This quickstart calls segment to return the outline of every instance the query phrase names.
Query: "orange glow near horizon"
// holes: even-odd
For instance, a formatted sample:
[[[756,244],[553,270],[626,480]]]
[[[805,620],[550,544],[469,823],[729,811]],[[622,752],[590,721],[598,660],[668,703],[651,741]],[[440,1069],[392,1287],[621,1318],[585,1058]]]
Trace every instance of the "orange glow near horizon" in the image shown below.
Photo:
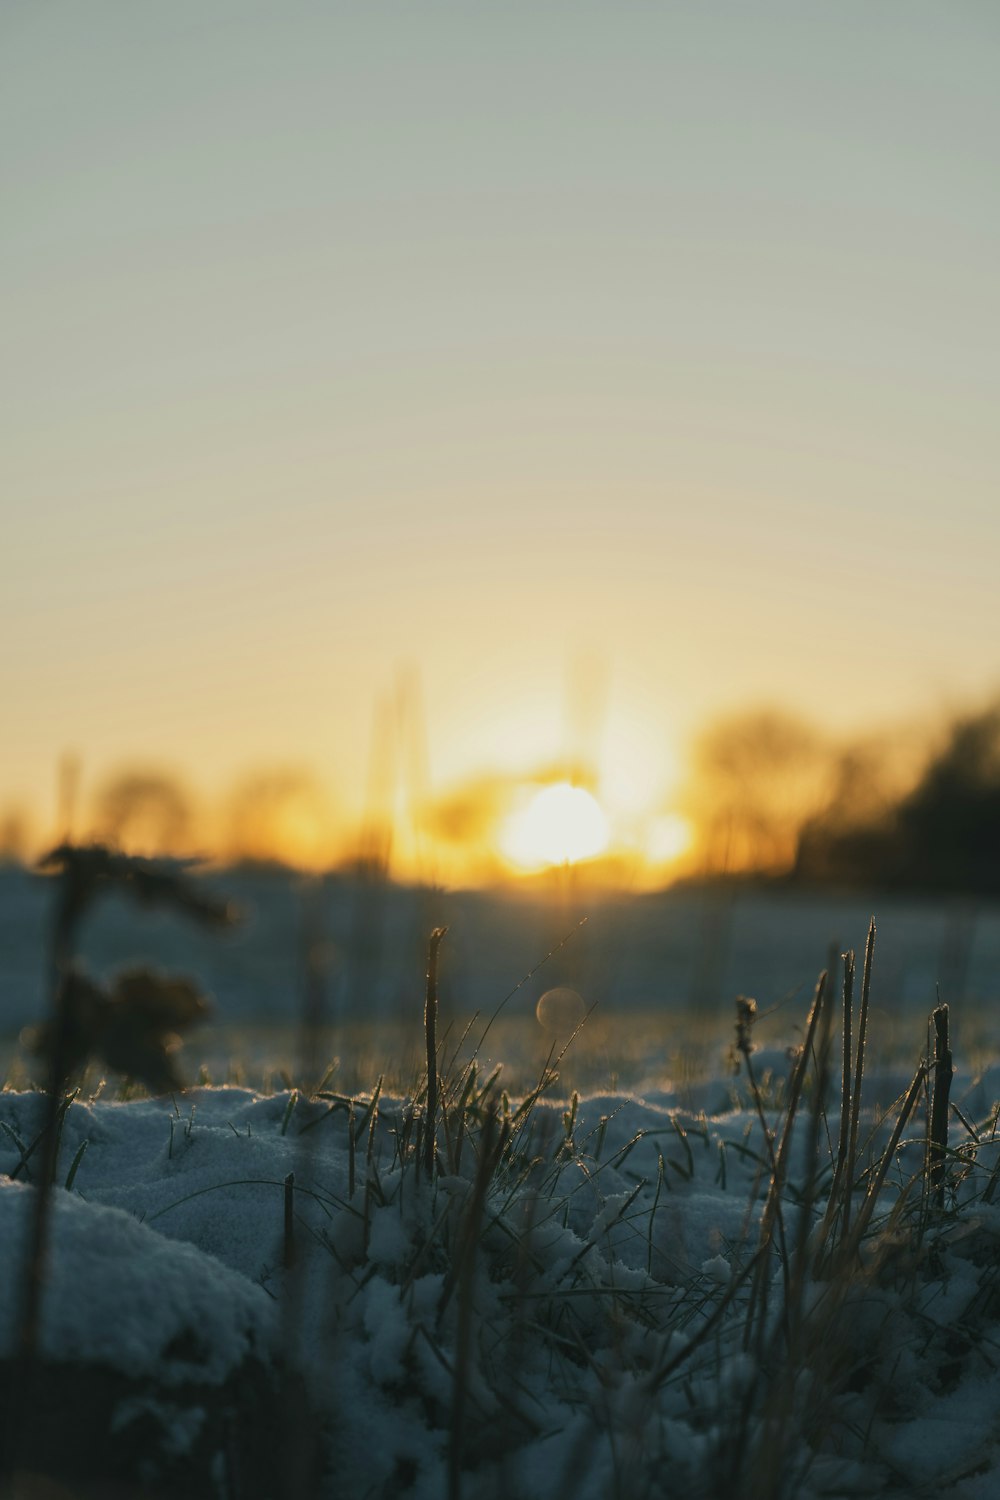
[[[32,860],[67,835],[80,843],[98,841],[139,856],[198,856],[222,864],[247,860],[276,861],[311,872],[350,867],[359,859],[374,859],[387,878],[419,883],[477,884],[520,879],[558,866],[588,864],[595,879],[645,884],[664,879],[664,867],[687,850],[692,830],[675,814],[663,814],[663,795],[648,776],[640,788],[635,755],[621,767],[606,753],[599,768],[578,764],[571,780],[552,764],[524,774],[500,770],[448,781],[434,791],[414,788],[396,766],[390,766],[364,811],[337,798],[323,778],[305,766],[262,766],[212,790],[198,788],[181,768],[139,762],[122,764],[107,776],[63,778],[58,817],[44,830],[41,820],[24,817],[0,825],[0,856]],[[632,787],[631,807],[614,789]]]
[[[668,865],[678,860],[690,851],[694,843],[695,831],[689,820],[677,814],[669,813],[651,819],[646,826],[645,857],[652,866]]]
[[[244,860],[275,861],[305,872],[364,869],[406,884],[482,887],[518,882],[566,867],[580,867],[581,888],[658,889],[678,879],[757,870],[776,872],[792,867],[800,831],[836,807],[841,820],[876,820],[915,785],[943,730],[908,723],[906,732],[855,741],[840,739],[790,714],[766,707],[737,712],[708,726],[698,740],[627,701],[587,735],[558,730],[534,704],[510,719],[512,748],[483,769],[480,745],[427,726],[417,710],[384,716],[375,740],[366,799],[352,796],[349,784],[315,762],[264,761],[206,786],[182,764],[134,758],[106,771],[70,754],[61,761],[53,816],[42,821],[27,804],[0,803],[0,859],[30,861],[63,838],[103,842],[137,855],[200,856],[224,866]],[[449,759],[443,766],[431,752],[444,740]],[[534,754],[515,763],[516,748],[530,745]]]

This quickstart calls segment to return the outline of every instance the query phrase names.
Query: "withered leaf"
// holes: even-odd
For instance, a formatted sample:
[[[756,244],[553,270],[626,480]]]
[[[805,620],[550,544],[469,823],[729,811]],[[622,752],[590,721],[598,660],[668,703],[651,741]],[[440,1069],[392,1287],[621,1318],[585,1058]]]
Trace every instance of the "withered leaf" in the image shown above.
[[[32,1031],[29,1044],[32,1051],[52,1063],[57,1025],[61,1034],[61,1055],[67,1077],[79,1071],[99,1048],[110,998],[109,992],[75,968],[67,975],[60,992],[59,1021],[45,1021]]]
[[[144,1032],[127,1029],[112,1028],[105,1036],[102,1047],[102,1060],[112,1069],[143,1084],[153,1095],[182,1090],[184,1085],[175,1065],[174,1055],[181,1046],[180,1038],[169,1032]]]
[[[108,990],[75,970],[68,976],[62,992],[59,1024],[62,1029],[62,1056],[67,1076],[77,1072],[93,1057],[110,1068],[141,1083],[155,1095],[184,1087],[174,1059],[182,1044],[177,1032],[208,1016],[210,1006],[196,985],[188,978],[161,974],[145,968],[134,968],[119,975]],[[55,1035],[51,1021],[36,1029],[31,1044],[34,1051],[52,1060]]]
[[[100,844],[76,845],[64,843],[49,851],[39,862],[39,870],[57,875],[61,882],[61,897],[66,913],[77,918],[103,890],[117,889],[143,905],[165,906],[207,925],[228,926],[238,921],[238,914],[232,905],[209,892],[191,878],[189,871],[198,864],[198,860],[155,860],[120,853]]]
[[[115,980],[111,997],[116,1007],[125,1007],[133,1025],[140,1020],[150,1028],[172,1029],[185,1027],[205,1018],[210,1008],[206,999],[194,982],[186,977],[165,975],[144,967],[138,967],[122,972]]]

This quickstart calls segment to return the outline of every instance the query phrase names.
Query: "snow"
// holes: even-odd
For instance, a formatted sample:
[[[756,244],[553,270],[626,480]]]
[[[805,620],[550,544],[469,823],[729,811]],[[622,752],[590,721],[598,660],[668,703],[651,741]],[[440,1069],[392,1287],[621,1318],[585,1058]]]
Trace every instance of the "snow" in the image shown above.
[[[218,1021],[230,1025],[222,1056],[247,1048],[248,1025],[266,1023],[272,1062],[275,1025],[296,1022],[302,1004],[303,930],[319,922],[332,957],[325,988],[329,1012],[340,1020],[362,1019],[392,1030],[402,1010],[417,1017],[422,1005],[427,934],[435,924],[450,928],[440,957],[442,1014],[491,1013],[500,998],[587,913],[587,924],[518,994],[507,1011],[525,1034],[540,1031],[534,1013],[542,994],[565,984],[618,1023],[634,1012],[677,1026],[696,1016],[728,1030],[734,994],[754,995],[764,1010],[795,997],[805,1005],[833,942],[862,947],[872,906],[870,897],[716,887],[588,898],[580,911],[545,894],[376,887],[341,876],[310,883],[288,871],[243,869],[205,876],[210,887],[232,899],[246,919],[225,935],[206,932],[163,910],[145,910],[112,896],[94,909],[82,935],[82,955],[97,975],[136,960],[198,977],[215,1001]],[[919,1025],[935,1001],[936,985],[955,1008],[954,1025],[996,1032],[992,1018],[1000,992],[1000,908],[997,903],[878,897],[877,978],[872,1002]],[[47,1006],[44,967],[52,884],[14,866],[0,869],[0,1035],[41,1019]],[[511,1070],[514,1031],[504,1035],[500,1058]],[[375,929],[381,941],[364,947],[363,936]]]
[[[734,1323],[700,1338],[722,1298],[741,1306],[740,1277],[756,1247],[766,1175],[759,1120],[734,1080],[721,1075],[705,1083],[702,1096],[724,1106],[710,1113],[690,1108],[690,1091],[651,1090],[643,1097],[596,1095],[539,1101],[486,1199],[474,1256],[463,1257],[477,1165],[470,1143],[460,1165],[429,1183],[397,1159],[408,1101],[395,1095],[379,1100],[369,1171],[365,1130],[357,1144],[352,1198],[348,1109],[240,1088],[196,1088],[174,1100],[76,1100],[63,1121],[40,1345],[44,1357],[110,1366],[139,1382],[155,1370],[159,1394],[137,1387],[112,1418],[121,1427],[152,1411],[179,1450],[197,1442],[205,1416],[197,1401],[170,1407],[169,1389],[222,1382],[249,1356],[289,1359],[302,1374],[327,1476],[317,1493],[441,1500],[446,1490],[458,1368],[465,1371],[463,1468],[475,1493],[602,1500],[618,1492],[640,1495],[699,1494],[730,1450],[743,1394],[762,1378]],[[958,1190],[971,1205],[942,1235],[913,1292],[904,1267],[860,1284],[823,1335],[831,1360],[865,1358],[889,1397],[875,1410],[849,1380],[814,1453],[787,1456],[801,1496],[899,1492],[935,1484],[961,1500],[997,1493],[1000,1480],[991,1267],[1000,1241],[1000,1207],[976,1199],[998,1154],[991,1143]],[[30,1143],[41,1127],[43,1099],[6,1090],[0,1099],[0,1174],[0,1215],[6,1274],[0,1278],[0,1355],[10,1355],[21,1291],[21,1252],[36,1187],[25,1183],[17,1142]],[[956,1090],[981,1122],[992,1103],[994,1077],[956,1080]],[[285,1182],[294,1173],[294,1268],[284,1267]],[[866,1123],[874,1128],[876,1100],[898,1093],[896,1077],[866,1084]],[[792,1155],[791,1182],[804,1170],[807,1130],[799,1129]],[[807,1414],[815,1393],[805,1376],[790,1399]],[[61,1186],[82,1143],[87,1142],[71,1191]],[[965,1337],[972,1308],[990,1337]],[[682,1377],[659,1378],[688,1349]],[[817,1285],[814,1302],[821,1328],[825,1290]]]
[[[211,1384],[220,1380],[255,1347],[274,1346],[277,1324],[273,1304],[252,1284],[191,1244],[171,1244],[121,1209],[103,1207],[72,1192],[55,1194],[52,1236],[41,1325],[41,1351],[47,1357],[70,1361],[85,1359],[137,1376],[155,1367],[165,1384],[179,1384],[194,1374]],[[10,1267],[21,1265],[34,1188],[0,1178],[0,1238]],[[16,1274],[0,1278],[0,1348],[11,1351],[22,1290]]]

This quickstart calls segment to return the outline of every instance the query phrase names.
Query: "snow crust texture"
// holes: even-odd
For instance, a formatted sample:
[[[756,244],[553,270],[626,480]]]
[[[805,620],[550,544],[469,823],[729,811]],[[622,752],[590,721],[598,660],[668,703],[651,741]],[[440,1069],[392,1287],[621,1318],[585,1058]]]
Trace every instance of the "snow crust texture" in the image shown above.
[[[981,1136],[966,1160],[957,1141],[950,1208],[919,1242],[898,1232],[906,1182],[923,1147],[902,1145],[879,1214],[898,1214],[848,1285],[818,1279],[801,1294],[798,1333],[780,1327],[787,1266],[777,1255],[754,1283],[762,1204],[770,1175],[760,1116],[743,1098],[711,1116],[682,1110],[669,1092],[640,1099],[608,1095],[510,1109],[501,1158],[485,1173],[490,1134],[468,1109],[464,1141],[441,1140],[437,1175],[429,1182],[404,1149],[415,1119],[407,1099],[312,1099],[211,1087],[166,1100],[73,1102],[63,1121],[58,1181],[77,1163],[72,1190],[57,1186],[40,1337],[55,1424],[105,1372],[107,1433],[135,1483],[181,1483],[191,1495],[276,1494],[298,1465],[317,1496],[522,1496],[603,1500],[616,1496],[946,1494],[973,1500],[1000,1492],[1000,1394],[995,1361],[1000,1215],[986,1186],[1000,1158],[983,1125],[991,1079],[964,1093]],[[0,1361],[10,1361],[22,1291],[23,1247],[36,1190],[25,1151],[42,1124],[38,1094],[0,1094],[0,1228]],[[267,1452],[236,1490],[221,1417],[243,1402]],[[806,1173],[807,1129],[792,1150],[782,1232],[791,1244],[815,1229],[824,1205],[796,1200]],[[747,1307],[753,1285],[770,1287],[773,1312],[748,1339]],[[777,1106],[765,1118],[776,1136],[782,1120]],[[243,1450],[254,1452],[244,1413]]]

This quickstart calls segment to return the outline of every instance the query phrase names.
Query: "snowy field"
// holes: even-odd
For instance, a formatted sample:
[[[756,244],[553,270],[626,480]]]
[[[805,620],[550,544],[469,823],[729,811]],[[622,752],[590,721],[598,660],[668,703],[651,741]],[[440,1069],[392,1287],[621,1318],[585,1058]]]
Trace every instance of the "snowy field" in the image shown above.
[[[233,900],[244,919],[229,933],[204,932],[166,910],[143,910],[111,894],[95,908],[82,931],[82,959],[98,977],[136,961],[195,976],[213,1002],[211,1025],[194,1034],[188,1049],[190,1077],[204,1062],[213,1081],[262,1081],[300,1072],[298,1027],[305,1006],[315,1006],[326,1028],[321,1051],[356,1061],[349,1087],[368,1088],[381,1071],[408,1073],[412,1043],[419,1048],[427,933],[438,924],[450,929],[441,956],[441,1012],[459,1031],[476,1011],[487,1015],[533,970],[508,1003],[490,1045],[513,1087],[528,1084],[545,1052],[534,1011],[540,994],[556,985],[572,985],[596,1011],[575,1055],[575,1085],[588,1088],[661,1087],[689,1065],[716,1068],[729,1039],[735,994],[753,994],[764,1012],[776,1009],[772,1040],[793,1042],[819,973],[833,952],[863,944],[870,914],[876,912],[879,932],[872,1005],[877,1042],[908,1061],[927,1014],[939,997],[951,1004],[957,1054],[972,1068],[1000,1054],[1000,906],[996,903],[709,889],[588,898],[569,882],[527,894],[366,886],[339,876],[319,882],[267,869],[213,873],[205,883]],[[16,868],[0,869],[0,1064],[10,1067],[20,1029],[44,1015],[52,883]]]
[[[788,1162],[781,1249],[761,1232],[771,1168],[746,1076],[704,1080],[704,1110],[671,1093],[507,1101],[485,1075],[461,1071],[445,1091],[432,1175],[422,1169],[421,1114],[408,1100],[199,1088],[177,1097],[123,1102],[77,1097],[63,1117],[41,1338],[44,1371],[23,1437],[22,1467],[40,1466],[79,1493],[158,1494],[280,1496],[293,1478],[318,1496],[522,1496],[603,1500],[617,1496],[932,1494],[992,1498],[1000,1486],[999,1308],[1000,1206],[992,1203],[1000,1152],[993,1138],[1000,1076],[954,1081],[965,1123],[954,1134],[945,1207],[927,1208],[920,1104],[889,1163],[867,1233],[846,1270],[810,1264],[830,1187],[838,1115],[800,1114]],[[40,1093],[0,1094],[1,1337],[9,1360],[20,1297],[23,1241],[35,1196],[30,1149],[44,1120]],[[893,1116],[876,1126],[900,1079],[866,1081],[853,1212],[860,1219]],[[761,1051],[753,1058],[765,1119],[781,1141],[791,1058]]]
[[[484,897],[443,897],[455,925],[441,951],[441,1025],[429,1067],[421,1019],[429,893],[385,892],[379,949],[365,924],[335,928],[357,892],[276,883],[240,891],[253,916],[230,949],[109,898],[80,932],[90,971],[101,980],[138,954],[211,976],[221,1027],[213,1083],[152,1098],[93,1066],[53,1116],[15,1028],[39,1018],[45,934],[42,883],[8,871],[3,1005],[9,1028],[9,1081],[0,1096],[0,1408],[8,1492],[22,1497],[194,1496],[212,1500],[267,1500],[288,1495],[427,1500],[626,1500],[943,1495],[975,1500],[1000,1494],[1000,1137],[1000,1067],[991,1067],[997,916],[988,909],[891,906],[879,930],[868,1006],[840,1007],[840,979],[822,1007],[809,1002],[833,934],[864,942],[862,906],[702,894],[601,906],[576,953],[544,944],[575,912]],[[926,1025],[943,974],[953,998],[955,1073]],[[31,1273],[43,1270],[38,1332],[25,1336]],[[207,1040],[194,1033],[182,1071],[192,1077]],[[296,1039],[295,1018],[312,998],[314,1027]],[[318,930],[327,964],[301,966]],[[28,1249],[49,1211],[45,1260]],[[467,1032],[459,1017],[473,999],[484,1003]],[[761,1004],[734,1008],[735,993],[754,988]],[[248,998],[236,999],[240,972],[255,973]],[[752,982],[724,989],[741,960]],[[487,977],[466,985],[478,951]],[[241,1037],[250,1065],[223,1048]],[[275,1058],[287,1046],[288,1083]]]
[[[203,883],[230,898],[244,918],[229,934],[204,933],[165,910],[138,911],[112,894],[88,921],[83,955],[98,970],[135,959],[195,972],[216,998],[218,1022],[235,1026],[298,1020],[310,953],[320,960],[325,1001],[331,1019],[390,1020],[415,999],[419,1009],[427,935],[434,926],[448,925],[450,937],[442,954],[442,1004],[458,1012],[487,1011],[558,942],[573,934],[540,975],[537,989],[520,997],[529,1010],[543,988],[568,982],[606,1010],[675,1011],[698,1007],[727,1024],[734,994],[753,993],[766,1007],[792,995],[805,1005],[830,949],[861,945],[873,910],[879,923],[878,989],[886,1004],[920,1014],[935,1002],[936,986],[952,1005],[1000,1003],[1000,903],[968,898],[940,899],[716,888],[594,896],[568,881],[523,892],[453,891],[360,883],[342,875],[314,881],[277,868],[211,872]],[[52,902],[51,882],[16,867],[0,868],[0,1031],[9,1031],[37,1018],[45,1004],[44,954]]]

